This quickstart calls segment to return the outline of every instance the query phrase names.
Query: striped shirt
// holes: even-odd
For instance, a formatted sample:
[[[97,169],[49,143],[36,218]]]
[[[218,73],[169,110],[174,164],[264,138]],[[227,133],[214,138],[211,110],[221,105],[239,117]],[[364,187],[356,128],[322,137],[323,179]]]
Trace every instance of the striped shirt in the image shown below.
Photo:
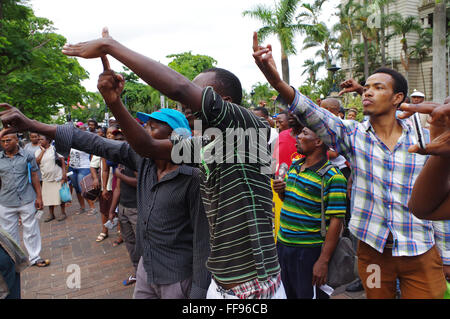
[[[200,298],[205,298],[211,277],[205,266],[209,251],[208,224],[200,196],[200,172],[196,169],[186,165],[181,165],[175,170],[169,173],[158,180],[156,164],[152,159],[139,156],[128,143],[107,139],[92,133],[82,131],[70,125],[59,125],[56,130],[55,141],[56,150],[66,156],[72,147],[102,157],[138,172],[137,179],[137,209],[138,215],[136,229],[136,250],[143,259],[144,268],[147,274],[147,282],[153,284],[173,284],[192,277],[192,284],[189,297],[193,299]]]
[[[417,144],[413,128],[405,121],[398,120],[404,130],[393,151],[388,148],[376,134],[369,121],[361,122],[341,120],[322,108],[297,91],[290,109],[298,114],[301,120],[311,129],[327,144],[349,160],[352,167],[353,181],[351,195],[351,210],[352,214],[349,227],[352,234],[378,251],[383,252],[388,237],[391,232],[394,240],[392,252],[394,256],[415,256],[425,253],[436,244],[441,254],[444,264],[450,264],[450,223],[425,221],[417,218],[410,212],[407,206],[415,180],[426,161],[427,157],[421,155],[408,153],[408,147]],[[429,142],[429,131],[425,130],[426,138]]]
[[[240,106],[223,101],[209,86],[203,92],[202,111],[195,116],[202,119],[203,125],[217,131],[214,140],[202,148],[200,168],[203,174],[201,189],[202,197],[210,227],[211,251],[206,265],[217,281],[224,283],[241,283],[256,279],[260,282],[269,281],[272,276],[277,275],[280,271],[273,235],[272,220],[272,193],[269,176],[260,172],[266,165],[259,154],[254,154],[254,150],[266,149],[270,130],[250,111]],[[179,146],[195,151],[195,138],[181,140]],[[241,134],[248,129],[253,130],[257,134]],[[236,137],[231,140],[228,137],[235,133]]]
[[[286,184],[285,195],[280,215],[280,229],[278,233],[278,239],[284,244],[290,246],[300,246],[319,247],[323,244],[324,239],[321,235],[321,205],[322,199],[321,194],[322,182],[322,178],[317,172],[325,166],[330,164],[329,160],[324,160],[306,169],[302,172],[300,168],[304,165],[305,159],[300,159],[292,164],[288,172]],[[344,218],[346,211],[346,187],[347,183],[345,178],[337,168],[332,166],[324,176],[324,197],[325,217],[328,226],[331,217]]]

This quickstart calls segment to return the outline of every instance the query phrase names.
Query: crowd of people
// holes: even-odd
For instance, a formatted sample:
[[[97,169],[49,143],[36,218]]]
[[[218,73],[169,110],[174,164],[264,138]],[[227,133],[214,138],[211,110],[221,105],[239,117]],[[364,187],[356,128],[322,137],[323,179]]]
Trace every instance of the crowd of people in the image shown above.
[[[414,91],[412,104],[403,103],[408,96],[408,83],[400,73],[388,68],[379,68],[361,84],[352,79],[342,82],[340,96],[354,91],[361,95],[366,121],[357,122],[357,109],[345,110],[339,97],[329,97],[316,103],[281,79],[273,59],[271,45],[261,46],[255,33],[253,39],[253,56],[258,67],[279,95],[275,101],[280,112],[272,117],[265,107],[241,108],[242,89],[239,79],[229,71],[219,68],[207,69],[190,81],[172,69],[130,49],[113,39],[105,28],[102,38],[64,47],[63,54],[85,58],[101,58],[105,70],[98,79],[98,89],[117,121],[102,129],[94,119],[85,124],[48,125],[27,118],[16,108],[4,103],[0,115],[4,128],[1,132],[0,175],[2,185],[0,195],[0,258],[10,265],[2,271],[10,298],[20,298],[19,271],[23,264],[23,254],[11,254],[11,242],[20,243],[18,225],[20,217],[30,264],[45,268],[51,261],[40,258],[40,233],[35,211],[49,206],[46,222],[66,219],[65,206],[58,195],[60,186],[69,180],[80,203],[80,213],[96,215],[95,201],[84,198],[81,183],[90,174],[97,193],[102,228],[95,241],[100,242],[109,236],[107,223],[118,217],[121,237],[114,244],[125,242],[135,272],[123,282],[127,285],[135,284],[133,297],[137,299],[268,299],[329,298],[328,274],[330,261],[342,236],[351,238],[358,261],[358,272],[349,290],[365,290],[367,298],[443,298],[450,275],[450,164],[450,106],[447,99],[443,105],[416,100],[420,92]],[[115,58],[164,95],[180,103],[182,110],[162,109],[150,114],[137,112],[138,121],[127,110],[120,99],[125,79],[110,69],[107,55]],[[408,117],[415,112],[423,113],[430,130],[425,130],[426,148],[421,150]],[[29,131],[31,142],[23,149],[18,146],[17,132]],[[372,265],[379,268],[378,282],[372,283]],[[60,206],[61,213],[55,218],[55,206]]]

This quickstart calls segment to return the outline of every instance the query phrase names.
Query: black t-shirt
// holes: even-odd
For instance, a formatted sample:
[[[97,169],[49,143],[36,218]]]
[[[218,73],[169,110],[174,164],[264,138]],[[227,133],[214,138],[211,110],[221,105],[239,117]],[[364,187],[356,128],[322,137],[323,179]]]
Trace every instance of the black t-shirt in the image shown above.
[[[137,208],[137,195],[136,188],[131,186],[123,181],[121,181],[120,186],[120,204],[125,207],[130,208]],[[136,177],[134,171],[126,167],[124,167],[124,169],[123,174],[130,177]]]

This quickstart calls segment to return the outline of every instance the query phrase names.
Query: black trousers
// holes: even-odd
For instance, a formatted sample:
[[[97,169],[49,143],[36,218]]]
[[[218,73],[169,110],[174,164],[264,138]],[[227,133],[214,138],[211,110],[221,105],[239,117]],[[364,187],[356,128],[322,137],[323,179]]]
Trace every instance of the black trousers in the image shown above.
[[[279,261],[281,268],[281,277],[285,290],[287,299],[313,299],[314,293],[312,283],[313,271],[313,267],[320,255],[321,251],[321,247],[306,247],[298,246],[294,247],[285,245],[279,241],[277,243],[277,249]],[[316,299],[327,299],[330,297],[316,286]]]

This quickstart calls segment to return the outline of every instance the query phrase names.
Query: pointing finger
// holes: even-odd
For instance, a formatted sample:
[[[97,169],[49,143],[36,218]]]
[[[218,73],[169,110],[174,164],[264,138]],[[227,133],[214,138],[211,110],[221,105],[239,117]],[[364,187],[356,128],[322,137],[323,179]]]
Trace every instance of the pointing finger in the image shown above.
[[[257,32],[254,32],[253,35],[253,50],[254,52],[258,51],[259,47],[258,37]]]
[[[104,70],[104,71],[108,71],[111,70],[110,67],[109,61],[107,57],[106,56],[106,55],[102,56],[101,57],[102,62]]]
[[[105,38],[110,37],[108,27],[104,27],[102,30],[102,38]]]

